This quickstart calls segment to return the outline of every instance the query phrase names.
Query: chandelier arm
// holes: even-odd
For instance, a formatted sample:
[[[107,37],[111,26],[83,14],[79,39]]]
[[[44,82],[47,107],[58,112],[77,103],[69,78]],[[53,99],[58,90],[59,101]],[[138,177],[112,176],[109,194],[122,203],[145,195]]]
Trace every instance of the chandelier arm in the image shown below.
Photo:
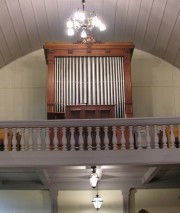
[[[97,196],[99,196],[98,193],[98,181],[97,184]]]
[[[83,13],[85,10],[85,0],[82,0],[82,1]]]

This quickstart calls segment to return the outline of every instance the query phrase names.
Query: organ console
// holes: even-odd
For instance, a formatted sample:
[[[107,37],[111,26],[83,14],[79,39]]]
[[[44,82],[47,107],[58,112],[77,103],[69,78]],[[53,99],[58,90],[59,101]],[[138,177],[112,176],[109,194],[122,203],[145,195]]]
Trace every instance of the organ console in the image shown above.
[[[95,118],[93,119],[99,118],[97,119],[106,118],[114,118],[115,116],[115,114],[114,105],[67,105],[66,108],[66,116],[64,116],[68,119],[90,119]]]
[[[48,101],[47,105],[48,117],[52,118],[53,113],[60,118],[65,118],[66,110],[70,106],[93,106],[102,107],[110,105],[114,107],[114,117],[118,118],[127,117],[132,117],[133,113],[132,108],[131,67],[131,59],[134,47],[134,45],[130,42],[123,43],[117,42],[104,42],[104,43],[96,41],[93,37],[88,37],[80,42],[72,43],[61,43],[51,42],[44,45],[45,56],[48,67]]]

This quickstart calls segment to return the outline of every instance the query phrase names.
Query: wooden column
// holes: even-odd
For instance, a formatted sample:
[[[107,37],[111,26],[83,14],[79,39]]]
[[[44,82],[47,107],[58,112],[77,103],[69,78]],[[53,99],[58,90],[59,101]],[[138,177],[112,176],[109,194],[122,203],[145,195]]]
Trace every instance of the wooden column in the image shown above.
[[[58,190],[50,189],[50,191],[48,192],[50,192],[51,206],[51,213],[58,213]]]
[[[131,74],[131,51],[130,49],[126,49],[125,51],[124,58],[124,68],[125,84],[125,115],[128,117],[133,117],[133,113],[132,98],[132,91]]]
[[[47,111],[50,112],[54,112],[54,108],[55,100],[54,101],[55,95],[54,87],[55,85],[54,79],[55,71],[54,67],[55,65],[55,59],[53,53],[54,52],[49,51],[47,60],[48,62],[48,100],[47,107],[48,107]]]
[[[123,213],[129,213],[129,189],[125,189],[127,190],[122,190],[123,202]]]

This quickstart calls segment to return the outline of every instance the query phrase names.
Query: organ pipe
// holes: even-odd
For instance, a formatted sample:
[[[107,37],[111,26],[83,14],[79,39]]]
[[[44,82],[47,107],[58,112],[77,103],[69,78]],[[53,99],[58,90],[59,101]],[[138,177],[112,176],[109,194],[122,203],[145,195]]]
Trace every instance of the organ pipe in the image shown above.
[[[105,104],[110,105],[115,105],[116,118],[124,117],[125,109],[125,97],[124,80],[123,57],[86,57],[82,56],[80,57],[56,57],[55,62],[55,99],[55,112],[64,112],[66,105],[77,105],[81,104],[96,105],[101,105]]]
[[[47,108],[47,119],[59,119],[64,118],[64,114],[67,105],[78,105],[82,104],[97,105],[103,105],[108,104],[115,105],[116,117],[125,117],[123,116],[131,117],[133,116],[132,95],[131,70],[131,60],[134,48],[134,44],[131,42],[105,42],[97,41],[93,36],[88,36],[80,41],[71,43],[65,42],[48,42],[43,45],[46,62],[48,66]]]

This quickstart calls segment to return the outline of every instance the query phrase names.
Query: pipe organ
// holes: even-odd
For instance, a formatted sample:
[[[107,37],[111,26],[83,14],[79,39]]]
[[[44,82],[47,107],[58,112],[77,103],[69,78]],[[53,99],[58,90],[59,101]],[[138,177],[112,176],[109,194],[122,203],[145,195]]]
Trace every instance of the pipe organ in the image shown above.
[[[130,63],[134,46],[132,43],[106,43],[96,42],[91,36],[81,42],[75,43],[46,43],[44,46],[45,55],[48,66],[48,105],[47,107],[48,113],[56,113],[65,114],[66,110],[66,106],[73,105],[73,106],[84,105],[91,105],[95,106],[114,105],[115,109],[115,117],[120,118],[127,116],[128,117],[132,117],[132,102],[131,79],[131,68]]]

